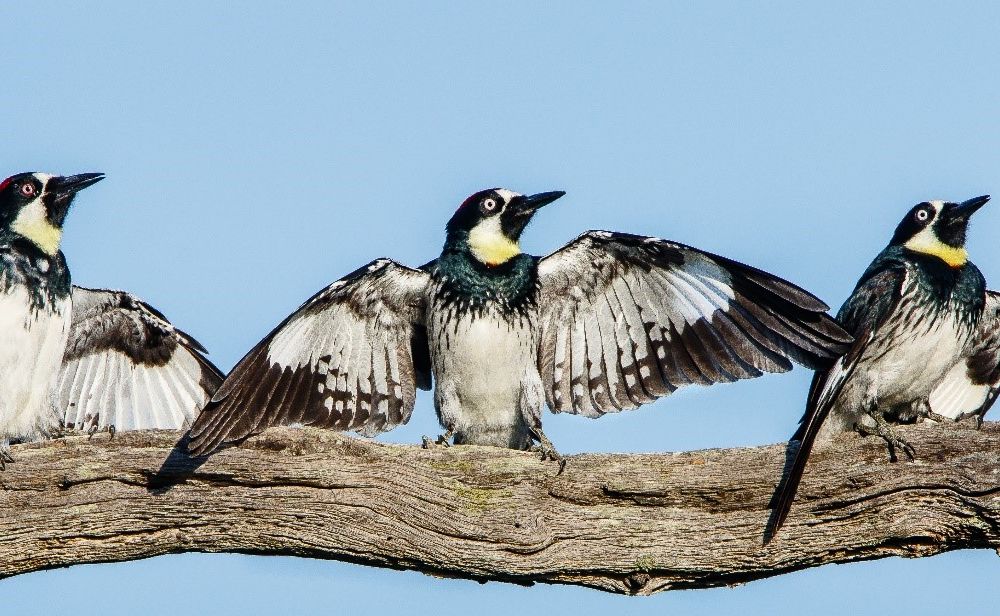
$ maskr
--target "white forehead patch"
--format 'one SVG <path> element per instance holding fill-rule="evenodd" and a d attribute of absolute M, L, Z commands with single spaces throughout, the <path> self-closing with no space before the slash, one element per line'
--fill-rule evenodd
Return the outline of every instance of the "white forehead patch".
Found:
<path fill-rule="evenodd" d="M 47 173 L 36 172 L 31 175 L 37 180 L 44 186 L 55 176 Z"/>
<path fill-rule="evenodd" d="M 944 202 L 943 200 L 931 200 L 927 202 L 934 208 L 936 213 L 940 213 L 941 209 L 943 208 Z"/>
<path fill-rule="evenodd" d="M 505 204 L 510 203 L 511 199 L 515 197 L 522 196 L 521 194 L 507 189 L 499 188 L 494 191 L 503 199 Z"/>

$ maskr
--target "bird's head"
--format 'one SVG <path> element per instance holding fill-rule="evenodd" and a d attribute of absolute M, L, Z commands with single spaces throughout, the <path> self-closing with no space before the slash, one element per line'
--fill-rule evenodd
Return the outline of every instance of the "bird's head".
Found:
<path fill-rule="evenodd" d="M 494 188 L 477 192 L 466 199 L 447 224 L 448 244 L 465 244 L 476 259 L 489 266 L 501 265 L 520 253 L 519 237 L 538 209 L 565 195 L 564 191 L 553 191 L 527 196 L 502 188 Z"/>
<path fill-rule="evenodd" d="M 36 172 L 16 174 L 0 182 L 0 230 L 10 231 L 29 240 L 48 255 L 53 256 L 59 251 L 63 224 L 72 200 L 77 192 L 103 179 L 104 175 L 100 173 L 88 173 L 70 176 L 56 176 Z"/>
<path fill-rule="evenodd" d="M 900 246 L 915 252 L 937 257 L 952 267 L 961 267 L 969 260 L 965 246 L 968 225 L 970 216 L 988 202 L 991 197 L 984 195 L 959 203 L 936 201 L 923 202 L 913 207 L 898 225 L 890 244 Z"/>

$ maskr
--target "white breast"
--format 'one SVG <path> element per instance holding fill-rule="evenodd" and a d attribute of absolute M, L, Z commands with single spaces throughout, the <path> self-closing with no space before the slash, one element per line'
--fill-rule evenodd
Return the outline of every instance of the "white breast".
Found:
<path fill-rule="evenodd" d="M 71 304 L 68 298 L 59 302 L 54 312 L 45 310 L 34 312 L 29 309 L 29 297 L 26 288 L 18 286 L 7 293 L 0 293 L 0 438 L 32 440 L 41 437 L 58 423 L 58 414 L 52 403 L 54 384 L 61 364 L 69 330 Z"/>
<path fill-rule="evenodd" d="M 487 314 L 478 318 L 463 316 L 450 323 L 442 323 L 431 333 L 435 377 L 442 391 L 452 392 L 457 398 L 455 408 L 441 409 L 447 414 L 457 413 L 459 431 L 465 425 L 474 425 L 484 429 L 490 426 L 511 426 L 520 422 L 521 395 L 527 379 L 538 380 L 534 351 L 537 344 L 528 319 L 516 319 L 511 323 L 496 314 Z"/>
<path fill-rule="evenodd" d="M 879 379 L 878 400 L 888 404 L 900 404 L 927 397 L 932 390 L 958 361 L 965 344 L 965 339 L 956 327 L 953 319 L 943 318 L 937 321 L 934 327 L 927 329 L 910 328 L 905 338 L 897 339 L 895 347 L 873 366 Z"/>

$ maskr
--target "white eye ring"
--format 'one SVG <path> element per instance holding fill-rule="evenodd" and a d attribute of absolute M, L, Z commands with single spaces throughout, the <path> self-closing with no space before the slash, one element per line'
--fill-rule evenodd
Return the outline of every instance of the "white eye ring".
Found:
<path fill-rule="evenodd" d="M 483 201 L 483 205 L 484 209 L 492 211 L 496 206 L 496 202 L 493 198 L 488 198 Z"/>
<path fill-rule="evenodd" d="M 928 211 L 924 209 L 922 209 L 917 211 L 916 216 L 917 220 L 920 221 L 925 221 L 928 219 L 929 215 Z"/>
<path fill-rule="evenodd" d="M 22 195 L 26 197 L 30 197 L 35 195 L 35 189 L 33 185 L 29 183 L 25 183 L 20 187 L 20 191 Z"/>

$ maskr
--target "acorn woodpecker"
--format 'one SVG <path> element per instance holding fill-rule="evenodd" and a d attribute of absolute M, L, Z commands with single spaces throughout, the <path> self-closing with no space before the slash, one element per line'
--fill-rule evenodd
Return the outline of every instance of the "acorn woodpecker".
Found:
<path fill-rule="evenodd" d="M 776 533 L 787 516 L 813 444 L 826 441 L 840 432 L 853 430 L 885 439 L 892 461 L 898 448 L 912 460 L 915 450 L 892 429 L 891 423 L 911 423 L 920 419 L 956 420 L 975 415 L 978 422 L 997 398 L 1000 376 L 1000 294 L 986 290 L 983 274 L 968 259 L 965 243 L 969 218 L 990 199 L 982 195 L 959 204 L 939 201 L 924 202 L 913 207 L 901 221 L 887 247 L 871 263 L 838 314 L 838 320 L 856 338 L 849 351 L 826 370 L 815 373 L 808 396 L 806 411 L 792 440 L 800 442 L 788 472 L 776 492 L 770 528 Z"/>
<path fill-rule="evenodd" d="M 51 437 L 63 427 L 97 428 L 113 425 L 122 429 L 149 427 L 178 428 L 204 404 L 221 380 L 221 374 L 198 353 L 203 350 L 192 339 L 177 331 L 155 310 L 123 292 L 85 289 L 71 286 L 70 274 L 60 245 L 64 220 L 77 192 L 105 178 L 100 172 L 63 177 L 40 173 L 21 173 L 0 182 L 0 465 L 10 461 L 9 443 Z"/>
<path fill-rule="evenodd" d="M 439 257 L 416 270 L 382 258 L 338 280 L 312 297 L 262 340 L 235 367 L 190 429 L 189 452 L 201 456 L 275 425 L 305 424 L 373 435 L 407 422 L 413 408 L 416 388 L 429 389 L 435 380 L 434 405 L 445 432 L 436 443 L 477 444 L 541 451 L 542 457 L 561 460 L 540 426 L 542 407 L 594 417 L 640 406 L 688 384 L 713 384 L 791 370 L 791 359 L 811 367 L 826 365 L 846 350 L 851 338 L 825 313 L 827 306 L 806 291 L 763 271 L 674 242 L 627 234 L 591 230 L 544 259 L 522 253 L 517 241 L 538 209 L 564 195 L 561 191 L 526 196 L 500 188 L 481 191 L 465 200 L 447 224 L 445 245 Z"/>

